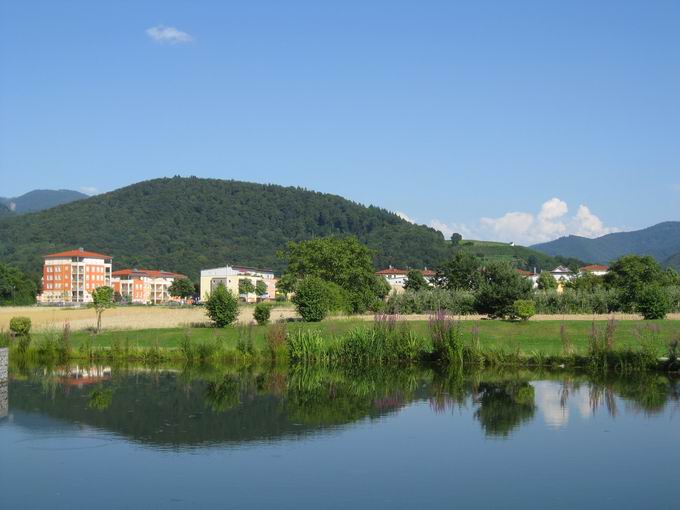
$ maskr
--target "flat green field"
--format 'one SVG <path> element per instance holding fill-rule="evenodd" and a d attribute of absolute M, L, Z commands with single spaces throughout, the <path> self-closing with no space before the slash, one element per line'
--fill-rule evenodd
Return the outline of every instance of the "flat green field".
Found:
<path fill-rule="evenodd" d="M 592 326 L 589 321 L 530 321 L 525 323 L 487 320 L 475 321 L 461 321 L 460 326 L 466 342 L 472 342 L 473 329 L 477 328 L 481 346 L 525 353 L 538 352 L 547 355 L 561 354 L 563 349 L 560 328 L 564 324 L 566 334 L 579 354 L 586 353 Z M 145 347 L 178 348 L 186 334 L 195 343 L 220 341 L 226 350 L 235 349 L 239 337 L 250 335 L 256 348 L 263 349 L 266 344 L 265 335 L 270 326 L 234 326 L 221 329 L 213 328 L 180 328 L 104 331 L 97 335 L 84 331 L 73 332 L 70 340 L 72 348 L 77 348 L 89 339 L 94 347 L 109 347 L 117 343 L 126 343 L 131 347 Z M 638 348 L 642 342 L 652 342 L 660 356 L 666 352 L 668 343 L 675 338 L 680 339 L 680 320 L 648 321 L 623 320 L 615 322 L 614 349 Z M 354 328 L 371 328 L 373 323 L 362 320 L 330 320 L 319 323 L 290 322 L 286 325 L 290 335 L 301 329 L 318 329 L 328 341 Z M 410 321 L 405 325 L 424 337 L 428 337 L 428 321 Z M 34 334 L 34 341 L 39 342 L 52 332 Z M 607 322 L 598 321 L 595 326 L 603 332 Z"/>

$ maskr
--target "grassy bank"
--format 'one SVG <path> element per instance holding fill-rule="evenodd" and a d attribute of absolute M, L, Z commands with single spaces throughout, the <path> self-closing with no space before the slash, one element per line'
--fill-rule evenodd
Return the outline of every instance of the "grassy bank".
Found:
<path fill-rule="evenodd" d="M 608 367 L 625 370 L 633 368 L 653 368 L 660 358 L 668 355 L 671 342 L 680 337 L 680 321 L 618 321 L 590 323 L 583 321 L 506 322 L 502 321 L 459 322 L 443 316 L 434 321 L 399 322 L 388 316 L 372 323 L 361 320 L 327 321 L 315 324 L 293 323 L 264 326 L 239 326 L 224 328 L 155 329 L 104 331 L 97 335 L 84 331 L 66 332 L 54 330 L 33 335 L 29 344 L 12 340 L 12 350 L 15 356 L 64 362 L 72 359 L 138 361 L 146 363 L 171 362 L 197 363 L 214 362 L 251 362 L 275 359 L 279 362 L 355 365 L 369 363 L 465 363 L 486 366 L 515 365 L 540 366 L 554 365 Z"/>

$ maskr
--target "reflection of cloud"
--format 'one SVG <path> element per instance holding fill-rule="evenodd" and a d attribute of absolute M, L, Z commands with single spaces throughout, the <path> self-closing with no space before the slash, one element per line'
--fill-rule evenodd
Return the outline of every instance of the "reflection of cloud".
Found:
<path fill-rule="evenodd" d="M 569 407 L 561 405 L 562 388 L 560 384 L 549 381 L 537 381 L 532 383 L 535 391 L 535 402 L 544 419 L 545 423 L 550 427 L 555 428 L 560 428 L 566 426 L 569 420 Z"/>

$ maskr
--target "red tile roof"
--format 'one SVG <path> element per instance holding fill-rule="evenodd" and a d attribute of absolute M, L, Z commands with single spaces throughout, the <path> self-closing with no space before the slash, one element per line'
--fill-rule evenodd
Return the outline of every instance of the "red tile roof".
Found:
<path fill-rule="evenodd" d="M 111 256 L 93 252 L 78 249 L 76 250 L 71 250 L 47 255 L 43 258 L 54 258 L 77 257 L 97 258 L 104 259 L 111 259 Z"/>
<path fill-rule="evenodd" d="M 586 272 L 603 271 L 608 271 L 609 267 L 604 265 L 600 265 L 595 264 L 591 265 L 588 265 L 580 268 L 580 271 Z"/>
<path fill-rule="evenodd" d="M 375 273 L 378 275 L 384 276 L 389 275 L 407 275 L 410 269 L 387 268 L 387 269 L 380 270 Z M 423 270 L 419 270 L 423 276 L 433 276 L 436 274 L 433 270 L 425 269 Z"/>
<path fill-rule="evenodd" d="M 520 275 L 524 277 L 534 276 L 533 275 L 535 274 L 532 272 L 528 271 L 518 268 L 516 268 L 515 271 Z"/>
<path fill-rule="evenodd" d="M 115 277 L 126 276 L 130 276 L 132 275 L 140 277 L 156 278 L 163 277 L 182 278 L 186 278 L 186 276 L 181 274 L 164 271 L 157 270 L 135 269 L 120 269 L 122 270 L 113 271 L 111 275 Z"/>

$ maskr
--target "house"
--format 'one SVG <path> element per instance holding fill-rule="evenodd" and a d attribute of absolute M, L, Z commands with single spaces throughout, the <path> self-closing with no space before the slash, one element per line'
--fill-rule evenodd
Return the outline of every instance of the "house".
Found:
<path fill-rule="evenodd" d="M 411 269 L 399 269 L 389 266 L 387 269 L 379 270 L 375 274 L 384 278 L 390 286 L 393 291 L 400 292 L 404 290 L 404 285 L 408 278 L 408 273 Z M 420 271 L 427 282 L 431 284 L 436 273 L 433 271 L 426 268 Z"/>
<path fill-rule="evenodd" d="M 111 285 L 116 293 L 118 293 L 129 302 L 139 304 L 157 304 L 166 303 L 177 299 L 170 296 L 169 289 L 176 279 L 186 278 L 186 276 L 181 274 L 163 271 L 140 269 L 123 269 L 112 272 L 112 276 Z"/>
<path fill-rule="evenodd" d="M 606 275 L 609 271 L 609 267 L 605 265 L 591 264 L 593 265 L 589 265 L 579 268 L 579 274 L 591 274 L 595 276 L 602 276 Z"/>
<path fill-rule="evenodd" d="M 276 290 L 276 284 L 277 280 L 271 269 L 262 269 L 244 266 L 224 266 L 224 267 L 202 270 L 200 280 L 200 296 L 202 301 L 206 299 L 211 292 L 218 286 L 222 284 L 235 295 L 240 295 L 239 290 L 239 281 L 249 279 L 255 287 L 258 281 L 263 281 L 267 287 L 267 294 L 259 298 L 264 299 L 275 300 Z M 255 293 L 241 294 L 241 298 L 248 302 L 256 302 L 258 297 Z"/>
<path fill-rule="evenodd" d="M 559 284 L 564 283 L 573 279 L 576 275 L 572 270 L 565 266 L 560 265 L 555 268 L 549 272 L 555 279 Z"/>
<path fill-rule="evenodd" d="M 111 285 L 112 256 L 89 251 L 80 248 L 78 249 L 45 255 L 42 280 L 42 291 L 38 298 L 39 303 L 87 303 L 92 302 L 91 292 L 98 287 Z"/>
<path fill-rule="evenodd" d="M 532 271 L 527 271 L 516 267 L 515 271 L 522 277 L 530 280 L 534 289 L 538 287 L 538 279 L 539 275 L 536 270 Z"/>

